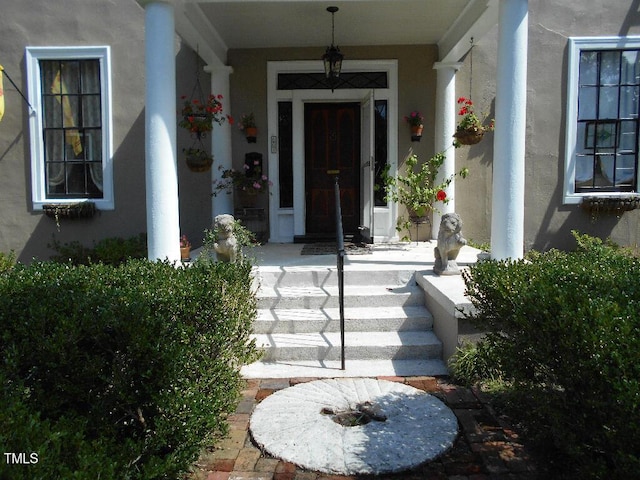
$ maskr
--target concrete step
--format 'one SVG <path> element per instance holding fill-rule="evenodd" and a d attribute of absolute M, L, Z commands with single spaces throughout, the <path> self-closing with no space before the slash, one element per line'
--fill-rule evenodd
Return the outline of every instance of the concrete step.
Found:
<path fill-rule="evenodd" d="M 319 378 L 358 377 L 403 376 L 440 376 L 449 374 L 446 365 L 441 359 L 407 360 L 355 360 L 347 357 L 345 361 L 345 370 L 341 370 L 341 361 L 321 361 L 315 360 L 311 361 L 257 362 L 241 367 L 241 375 L 245 378 L 287 378 L 296 377 Z"/>
<path fill-rule="evenodd" d="M 431 330 L 433 321 L 431 314 L 424 306 L 408 306 L 382 307 L 373 308 L 367 307 L 345 309 L 345 330 L 366 332 L 375 331 L 392 331 Z M 262 334 L 269 333 L 290 333 L 337 332 L 340 328 L 339 308 L 320 308 L 318 309 L 260 309 L 254 325 L 254 333 Z"/>
<path fill-rule="evenodd" d="M 306 309 L 339 308 L 338 285 L 318 286 L 268 287 L 263 285 L 257 293 L 258 309 Z M 377 285 L 355 286 L 345 286 L 345 299 L 344 304 L 345 308 L 372 307 L 382 307 L 424 305 L 424 291 L 415 284 L 411 285 L 390 287 Z"/>
<path fill-rule="evenodd" d="M 345 357 L 354 360 L 414 360 L 437 359 L 441 357 L 442 346 L 440 340 L 430 331 L 404 331 L 400 332 L 345 332 Z M 322 333 L 290 334 L 252 334 L 257 346 L 263 350 L 262 362 L 313 361 L 333 361 L 340 360 L 340 332 L 326 332 Z"/>
<path fill-rule="evenodd" d="M 338 285 L 338 279 L 337 268 L 326 266 L 307 266 L 305 267 L 286 267 L 276 268 L 262 267 L 257 270 L 255 276 L 261 286 L 268 287 L 292 287 L 311 286 L 320 287 Z M 346 267 L 344 277 L 345 285 L 383 285 L 387 286 L 415 284 L 414 276 L 415 270 L 389 269 L 356 269 L 352 267 Z"/>

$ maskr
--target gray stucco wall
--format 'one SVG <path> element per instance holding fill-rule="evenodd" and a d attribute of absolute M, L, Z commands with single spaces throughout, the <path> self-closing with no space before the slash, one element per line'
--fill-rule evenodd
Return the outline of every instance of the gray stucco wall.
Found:
<path fill-rule="evenodd" d="M 0 126 L 0 251 L 15 250 L 21 261 L 29 261 L 34 257 L 44 259 L 54 252 L 46 246 L 54 237 L 61 242 L 79 241 L 87 245 L 106 237 L 129 237 L 146 231 L 145 197 L 144 112 L 145 90 L 144 51 L 144 10 L 134 0 L 108 1 L 66 0 L 62 2 L 43 2 L 39 0 L 4 0 L 0 17 L 0 62 L 17 85 L 26 94 L 25 46 L 76 46 L 107 45 L 111 47 L 112 73 L 114 180 L 115 210 L 101 212 L 91 219 L 61 221 L 59 232 L 53 220 L 32 209 L 28 110 L 18 93 L 5 77 L 5 114 Z M 211 217 L 210 175 L 190 173 L 178 155 L 180 194 L 181 227 L 196 246 L 201 242 L 203 229 L 209 226 Z M 195 80 L 195 55 L 176 38 L 178 81 L 177 93 L 189 95 Z M 179 132 L 178 153 L 188 142 L 188 138 Z M 203 73 L 202 81 L 207 93 L 209 86 L 209 77 Z"/>
<path fill-rule="evenodd" d="M 526 126 L 525 249 L 546 250 L 550 248 L 570 248 L 574 245 L 571 229 L 603 238 L 610 238 L 620 245 L 635 246 L 640 245 L 640 210 L 626 212 L 619 219 L 614 215 L 600 215 L 596 221 L 578 205 L 562 205 L 562 188 L 564 179 L 565 145 L 567 54 L 568 36 L 623 36 L 640 34 L 640 19 L 637 2 L 588 0 L 577 2 L 551 2 L 543 0 L 529 0 L 528 88 L 527 117 Z M 473 174 L 466 182 L 476 184 L 477 198 L 464 191 L 458 194 L 456 208 L 464 218 L 466 237 L 488 242 L 490 235 L 492 172 L 492 145 L 484 140 L 479 146 L 460 149 L 457 154 L 458 163 L 468 165 Z M 497 42 L 497 28 L 477 41 L 473 53 L 473 98 L 482 110 L 492 111 L 495 92 L 495 77 Z M 457 94 L 468 96 L 471 56 L 467 55 L 457 78 Z"/>

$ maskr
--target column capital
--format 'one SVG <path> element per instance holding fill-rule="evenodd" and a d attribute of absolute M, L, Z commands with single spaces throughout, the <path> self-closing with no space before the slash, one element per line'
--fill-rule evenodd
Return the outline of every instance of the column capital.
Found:
<path fill-rule="evenodd" d="M 461 62 L 435 62 L 432 68 L 437 70 L 444 69 L 453 69 L 454 71 L 458 71 L 463 65 L 463 63 Z"/>
<path fill-rule="evenodd" d="M 206 73 L 209 73 L 213 75 L 218 74 L 225 74 L 229 75 L 233 73 L 233 67 L 224 65 L 225 66 L 219 66 L 205 65 L 203 69 Z"/>

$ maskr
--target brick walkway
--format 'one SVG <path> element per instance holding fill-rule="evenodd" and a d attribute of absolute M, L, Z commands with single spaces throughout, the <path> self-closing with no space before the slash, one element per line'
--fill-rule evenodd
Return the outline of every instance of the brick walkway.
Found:
<path fill-rule="evenodd" d="M 453 385 L 443 380 L 430 377 L 380 377 L 380 379 L 402 382 L 435 395 L 446 403 L 455 413 L 459 421 L 460 433 L 452 449 L 439 458 L 411 471 L 393 474 L 374 476 L 340 476 L 308 471 L 265 454 L 252 443 L 248 429 L 250 415 L 255 405 L 275 391 L 303 382 L 315 380 L 310 378 L 247 380 L 243 395 L 235 413 L 229 417 L 230 434 L 214 447 L 207 450 L 198 460 L 194 474 L 189 477 L 193 480 L 340 480 L 372 478 L 378 480 L 395 479 L 424 480 L 526 480 L 538 478 L 536 466 L 517 433 L 513 431 L 505 420 L 498 417 L 481 393 L 475 390 Z"/>

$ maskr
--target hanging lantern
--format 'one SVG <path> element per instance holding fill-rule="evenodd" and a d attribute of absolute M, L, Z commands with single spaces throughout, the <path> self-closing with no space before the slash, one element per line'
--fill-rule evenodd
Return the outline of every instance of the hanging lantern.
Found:
<path fill-rule="evenodd" d="M 333 92 L 341 71 L 342 63 L 344 57 L 341 53 L 339 47 L 334 45 L 334 34 L 335 30 L 334 19 L 334 14 L 340 9 L 337 7 L 331 6 L 326 9 L 332 14 L 332 39 L 331 46 L 327 47 L 325 53 L 322 57 L 324 65 L 325 74 L 329 85 L 330 85 Z"/>

